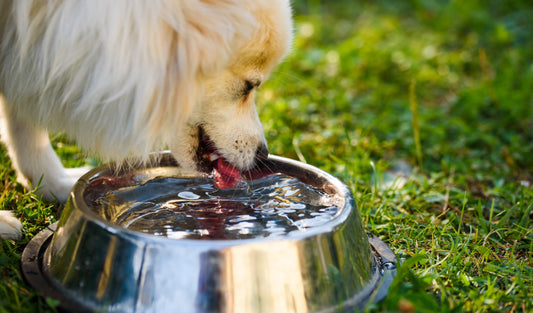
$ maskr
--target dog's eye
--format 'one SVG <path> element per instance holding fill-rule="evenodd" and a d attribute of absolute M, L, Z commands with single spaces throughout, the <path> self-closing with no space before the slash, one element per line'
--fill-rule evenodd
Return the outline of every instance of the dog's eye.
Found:
<path fill-rule="evenodd" d="M 259 87 L 261 83 L 259 80 L 245 80 L 244 82 L 243 95 L 247 95 L 255 88 Z"/>

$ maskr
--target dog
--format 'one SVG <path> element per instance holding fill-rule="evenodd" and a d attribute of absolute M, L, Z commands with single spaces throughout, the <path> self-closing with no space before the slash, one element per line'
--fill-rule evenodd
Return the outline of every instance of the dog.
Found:
<path fill-rule="evenodd" d="M 28 189 L 39 185 L 36 192 L 45 199 L 65 202 L 75 182 L 87 169 L 65 169 L 50 144 L 48 132 L 64 132 L 88 153 L 97 155 L 105 161 L 147 160 L 151 152 L 169 149 L 181 167 L 202 172 L 216 171 L 222 178 L 219 182 L 228 184 L 269 154 L 254 102 L 255 92 L 290 49 L 292 38 L 292 20 L 289 0 L 93 0 L 89 1 L 35 0 L 5 0 L 0 3 L 0 77 L 2 137 L 20 182 Z M 8 211 L 0 211 L 0 235 L 5 238 L 15 238 L 21 235 L 21 223 Z"/>

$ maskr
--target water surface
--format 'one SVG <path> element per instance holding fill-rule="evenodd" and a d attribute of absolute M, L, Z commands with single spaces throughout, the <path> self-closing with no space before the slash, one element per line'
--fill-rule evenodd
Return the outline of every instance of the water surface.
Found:
<path fill-rule="evenodd" d="M 241 183 L 237 188 L 224 190 L 217 189 L 210 177 L 156 177 L 137 185 L 120 187 L 121 181 L 105 181 L 107 189 L 96 184 L 92 193 L 89 185 L 90 202 L 93 210 L 103 218 L 128 229 L 160 236 L 177 239 L 242 239 L 286 236 L 296 232 L 307 231 L 332 219 L 338 212 L 337 199 L 314 187 L 304 183 L 296 178 L 281 174 L 275 174 L 255 180 Z"/>

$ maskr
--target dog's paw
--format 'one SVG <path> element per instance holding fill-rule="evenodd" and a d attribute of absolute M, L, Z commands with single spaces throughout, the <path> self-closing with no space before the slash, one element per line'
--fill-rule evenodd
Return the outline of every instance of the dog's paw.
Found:
<path fill-rule="evenodd" d="M 45 199 L 51 201 L 56 200 L 62 203 L 66 202 L 74 185 L 78 180 L 84 174 L 92 168 L 89 165 L 84 167 L 76 168 L 65 168 L 64 171 L 65 175 L 58 177 L 53 177 L 53 179 L 46 179 L 41 182 L 40 186 L 34 191 Z"/>
<path fill-rule="evenodd" d="M 22 236 L 22 225 L 20 221 L 15 217 L 13 215 L 11 211 L 0 210 L 0 238 L 7 239 L 20 239 Z"/>

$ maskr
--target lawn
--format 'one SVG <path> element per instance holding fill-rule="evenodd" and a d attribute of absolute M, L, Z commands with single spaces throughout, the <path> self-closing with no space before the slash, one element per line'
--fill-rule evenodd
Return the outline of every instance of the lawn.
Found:
<path fill-rule="evenodd" d="M 354 192 L 366 229 L 388 243 L 399 259 L 398 274 L 386 299 L 365 309 L 372 312 L 533 312 L 533 110 L 533 4 L 526 0 L 471 0 L 467 1 L 415 0 L 340 1 L 298 0 L 294 2 L 296 36 L 292 52 L 262 88 L 256 99 L 271 153 L 301 160 L 330 172 L 345 182 Z M 19 241 L 0 241 L 0 312 L 54 312 L 55 302 L 39 298 L 23 280 L 19 268 L 20 256 L 27 242 L 45 226 L 57 219 L 59 206 L 42 201 L 18 185 L 3 148 L 0 152 L 2 194 L 0 201 L 3 209 L 13 209 L 23 222 L 27 236 Z M 69 167 L 87 163 L 85 156 L 62 136 L 55 136 L 54 142 L 59 154 L 69 157 Z"/>

